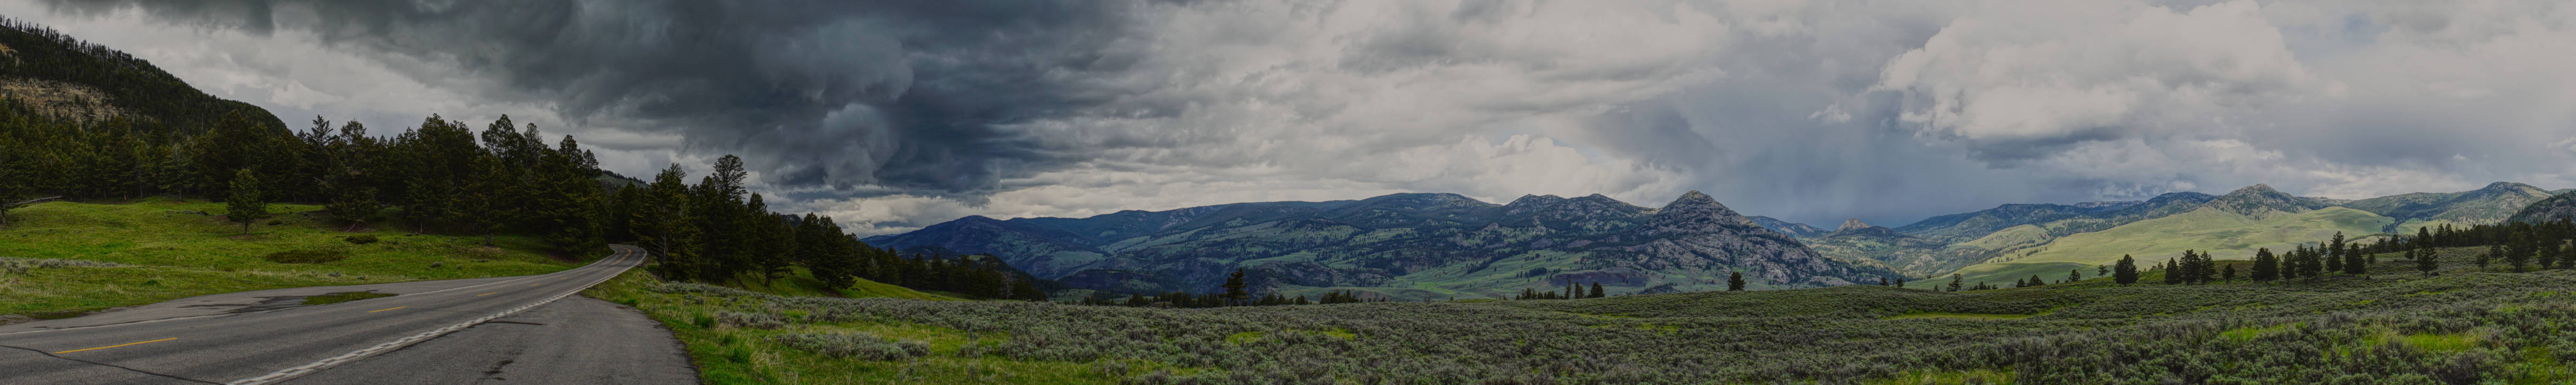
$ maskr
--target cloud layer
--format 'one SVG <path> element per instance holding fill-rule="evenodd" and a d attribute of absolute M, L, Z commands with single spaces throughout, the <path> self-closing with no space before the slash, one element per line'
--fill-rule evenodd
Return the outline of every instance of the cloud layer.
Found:
<path fill-rule="evenodd" d="M 2576 7 L 2550 1 L 2386 2 L 2360 1 L 1417 1 L 717 2 L 671 1 L 526 2 L 127 1 L 4 5 L 0 9 L 139 54 L 216 93 L 281 110 L 404 125 L 434 111 L 467 120 L 505 113 L 605 146 L 608 168 L 631 174 L 731 153 L 751 159 L 759 190 L 791 199 L 784 207 L 829 213 L 872 233 L 900 231 L 965 215 L 1067 216 L 1245 201 L 1350 199 L 1401 191 L 1455 192 L 1499 202 L 1525 194 L 1604 195 L 1651 205 L 1690 189 L 1706 191 L 1740 211 L 1820 224 L 1851 217 L 1887 224 L 2008 203 L 2135 199 L 2171 191 L 2221 191 L 2260 182 L 2303 194 L 2351 198 L 2417 191 L 2457 191 L 2504 179 L 2555 188 L 2576 186 L 2576 70 Z"/>

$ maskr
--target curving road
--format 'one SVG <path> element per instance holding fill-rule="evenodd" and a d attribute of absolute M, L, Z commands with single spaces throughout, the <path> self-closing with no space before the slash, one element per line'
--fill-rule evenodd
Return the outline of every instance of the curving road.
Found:
<path fill-rule="evenodd" d="M 59 384 L 486 383 L 696 383 L 696 377 L 676 342 L 656 324 L 629 309 L 574 294 L 643 262 L 641 249 L 620 245 L 612 256 L 586 266 L 550 274 L 520 277 L 393 284 L 386 288 L 411 294 L 317 306 L 288 307 L 264 306 L 301 296 L 258 297 L 272 300 L 210 314 L 186 314 L 190 302 L 217 302 L 226 298 L 207 296 L 90 317 L 17 325 L 0 330 L 0 384 Z"/>

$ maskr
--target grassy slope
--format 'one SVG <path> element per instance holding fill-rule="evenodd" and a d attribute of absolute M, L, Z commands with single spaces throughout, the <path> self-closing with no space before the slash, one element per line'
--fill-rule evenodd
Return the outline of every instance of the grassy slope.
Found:
<path fill-rule="evenodd" d="M 287 212 L 274 218 L 281 225 L 259 225 L 243 236 L 239 226 L 216 217 L 176 211 L 223 212 L 221 204 L 196 201 L 182 203 L 156 198 L 125 204 L 51 202 L 11 211 L 12 225 L 0 229 L 0 258 L 59 259 L 111 262 L 123 267 L 64 267 L 31 269 L 17 276 L 0 271 L 0 315 L 65 316 L 112 307 L 139 305 L 198 295 L 278 288 L 542 274 L 569 268 L 575 263 L 537 252 L 547 247 L 530 237 L 495 237 L 497 247 L 480 246 L 480 239 L 379 231 L 380 243 L 353 246 L 342 239 L 349 234 L 314 218 L 317 205 L 277 205 L 271 210 Z M 281 264 L 261 258 L 271 252 L 322 248 L 345 249 L 350 253 L 346 260 L 321 264 Z"/>
<path fill-rule="evenodd" d="M 2219 259 L 2250 259 L 2257 248 L 2284 250 L 2301 243 L 2324 242 L 2337 232 L 2343 232 L 2349 240 L 2376 233 L 2390 224 L 2393 219 L 2350 208 L 2330 207 L 2293 214 L 2277 214 L 2259 219 L 2212 208 L 2204 208 L 2176 215 L 2140 221 L 2096 232 L 2074 234 L 2058 238 L 2041 246 L 2013 252 L 1956 271 L 1970 282 L 1982 281 L 2002 283 L 2036 274 L 2051 280 L 2065 276 L 2068 269 L 2081 268 L 2092 274 L 2091 267 L 2115 262 L 2124 255 L 2134 256 L 2142 264 L 2159 263 L 2178 256 L 2185 250 L 2199 250 L 2211 253 Z M 1997 238 L 1980 240 L 1971 244 L 2004 244 L 2013 241 Z M 1947 274 L 1924 282 L 1947 280 Z"/>
<path fill-rule="evenodd" d="M 2576 324 L 2551 321 L 2575 316 L 2576 273 L 2566 270 L 2520 274 L 2471 272 L 2462 249 L 2445 250 L 2446 271 L 2441 277 L 2422 278 L 2387 254 L 2368 278 L 2336 274 L 2312 284 L 2234 282 L 2208 285 L 2115 285 L 2100 279 L 2030 288 L 1948 293 L 1866 286 L 1751 292 L 1709 292 L 1567 300 L 1394 303 L 1180 310 L 1020 303 L 787 298 L 693 285 L 663 285 L 633 274 L 593 290 L 592 295 L 637 306 L 677 330 L 714 383 L 1173 383 L 1184 376 L 1211 383 L 1513 382 L 1508 379 L 1552 378 L 1553 383 L 1800 383 L 1829 378 L 1866 384 L 2063 383 L 2116 379 L 2122 383 L 2440 383 L 2555 384 L 2575 380 Z M 769 341 L 768 335 L 854 331 L 928 344 L 928 355 L 887 361 L 829 358 Z M 769 314 L 786 322 L 779 328 L 742 327 L 716 320 L 724 312 Z"/>

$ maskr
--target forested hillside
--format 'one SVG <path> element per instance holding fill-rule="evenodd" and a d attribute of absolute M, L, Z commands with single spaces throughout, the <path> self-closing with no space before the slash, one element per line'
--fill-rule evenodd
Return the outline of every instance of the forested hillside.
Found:
<path fill-rule="evenodd" d="M 358 122 L 334 122 L 317 116 L 302 130 L 288 131 L 257 106 L 210 97 L 133 56 L 15 20 L 0 19 L 0 69 L 9 90 L 95 97 L 48 99 L 12 94 L 0 103 L 0 228 L 24 214 L 19 208 L 48 198 L 84 202 L 124 202 L 165 195 L 174 203 L 222 201 L 221 217 L 245 234 L 281 223 L 282 202 L 323 208 L 297 216 L 325 220 L 343 232 L 366 233 L 398 226 L 407 232 L 480 238 L 488 245 L 501 236 L 532 236 L 561 256 L 601 255 L 609 242 L 633 242 L 650 250 L 660 262 L 653 271 L 671 279 L 723 283 L 765 281 L 790 275 L 810 276 L 838 289 L 863 279 L 987 298 L 1044 299 L 1037 282 L 989 260 L 958 258 L 909 258 L 859 242 L 823 216 L 781 217 L 743 188 L 744 164 L 732 155 L 717 161 L 715 172 L 690 185 L 674 164 L 646 186 L 600 170 L 595 155 L 569 136 L 549 137 L 506 116 L 479 126 L 434 115 L 390 135 Z"/>
<path fill-rule="evenodd" d="M 27 113 L 84 122 L 112 122 L 148 133 L 196 133 L 205 131 L 227 114 L 241 114 L 244 120 L 262 130 L 283 133 L 286 129 L 284 122 L 257 106 L 207 95 L 140 58 L 100 45 L 89 43 L 51 29 L 22 20 L 0 17 L 0 95 Z"/>

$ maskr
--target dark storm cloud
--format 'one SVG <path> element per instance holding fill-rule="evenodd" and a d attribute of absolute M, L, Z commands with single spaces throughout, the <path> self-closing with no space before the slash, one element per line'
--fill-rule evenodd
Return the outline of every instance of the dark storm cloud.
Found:
<path fill-rule="evenodd" d="M 783 188 L 882 186 L 878 191 L 971 195 L 993 189 L 997 180 L 1045 166 L 1054 154 L 992 126 L 1058 113 L 1096 102 L 1102 93 L 1078 88 L 1082 74 L 1116 70 L 1125 61 L 1099 52 L 1098 44 L 1121 34 L 1117 4 L 1079 1 L 594 1 L 164 1 L 56 2 L 57 10 L 98 15 L 135 7 L 163 21 L 263 34 L 284 30 L 311 32 L 327 44 L 378 58 L 432 85 L 476 87 L 484 97 L 551 105 L 567 118 L 594 126 L 681 133 L 693 154 L 741 154 L 765 172 L 766 181 Z"/>

